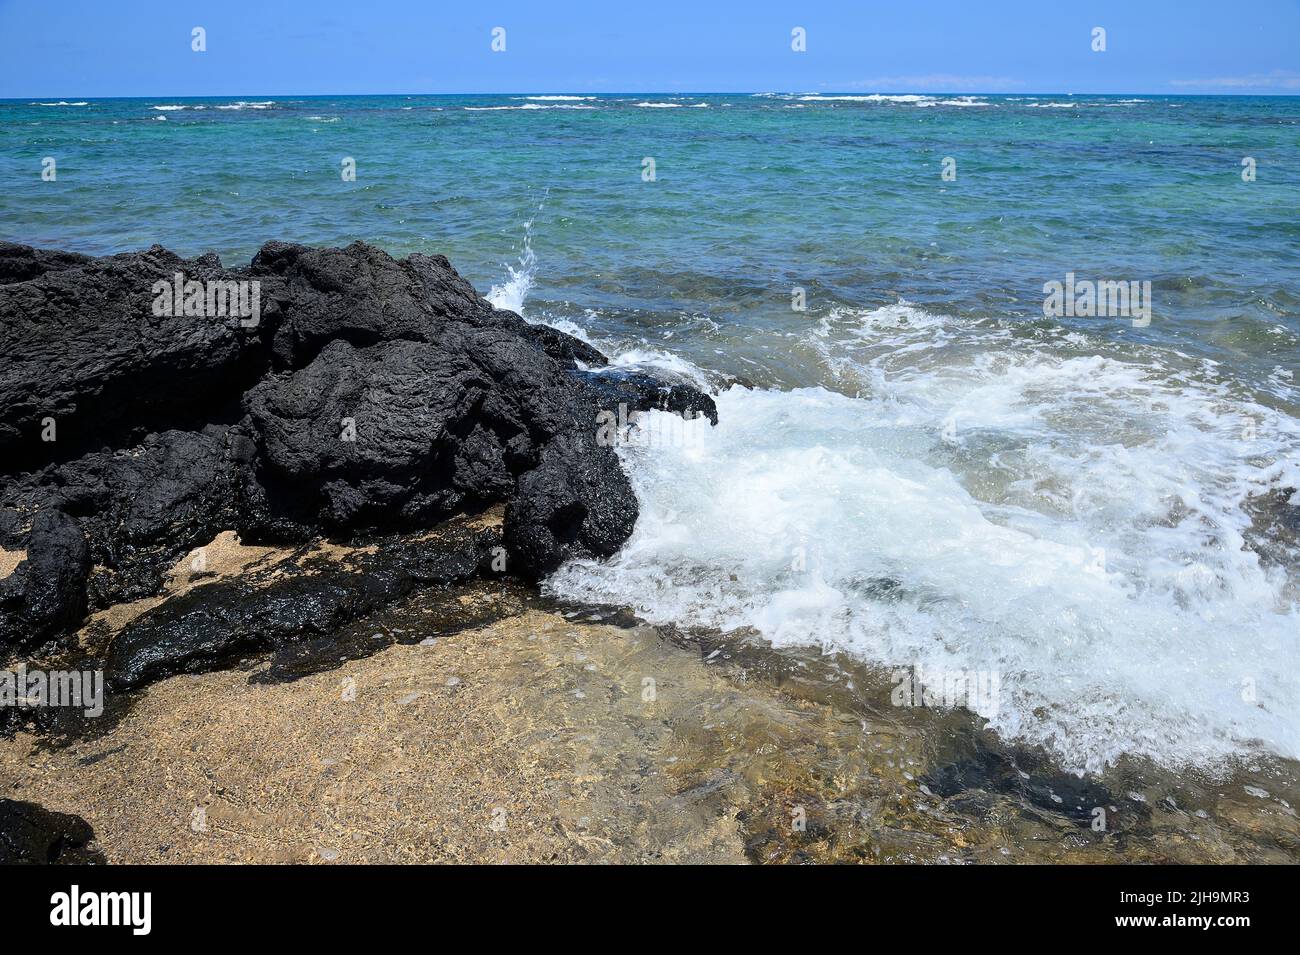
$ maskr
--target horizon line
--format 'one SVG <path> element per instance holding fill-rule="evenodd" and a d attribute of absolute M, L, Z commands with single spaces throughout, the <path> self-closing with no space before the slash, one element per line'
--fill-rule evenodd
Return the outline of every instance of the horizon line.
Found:
<path fill-rule="evenodd" d="M 1036 96 L 1159 97 L 1163 98 L 1300 97 L 1300 92 L 1232 92 L 1198 93 L 1106 92 L 1073 91 L 1069 92 L 1019 90 L 1012 91 L 932 90 L 883 90 L 865 92 L 853 90 L 792 91 L 753 90 L 715 91 L 587 91 L 559 90 L 486 92 L 482 91 L 453 92 L 307 93 L 212 93 L 104 95 L 70 94 L 30 94 L 0 97 L 0 102 L 39 99 L 119 100 L 186 99 L 212 99 L 238 97 L 298 98 L 387 97 L 523 96 L 766 96 L 889 96 L 908 95 L 931 96 L 1030 97 Z"/>

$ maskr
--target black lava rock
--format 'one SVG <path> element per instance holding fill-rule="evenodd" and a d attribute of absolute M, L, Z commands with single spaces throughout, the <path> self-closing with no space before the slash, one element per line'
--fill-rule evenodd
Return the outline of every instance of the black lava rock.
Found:
<path fill-rule="evenodd" d="M 0 798 L 0 865 L 31 864 L 70 864 L 79 865 L 105 863 L 101 852 L 90 847 L 94 836 L 93 828 L 78 816 L 49 811 L 34 803 Z"/>
<path fill-rule="evenodd" d="M 155 282 L 172 282 L 178 272 L 196 281 L 247 279 L 223 269 L 215 255 L 186 261 L 157 246 L 147 251 L 95 259 L 66 259 L 32 250 L 30 258 L 45 268 L 33 277 L 0 285 L 0 473 L 14 473 L 107 447 L 129 447 L 150 431 L 177 428 L 188 430 L 219 419 L 260 374 L 266 361 L 265 327 L 245 328 L 235 316 L 216 318 L 154 315 Z M 8 273 L 25 274 L 11 265 L 25 260 L 10 246 Z"/>
<path fill-rule="evenodd" d="M 718 422 L 716 403 L 712 397 L 685 382 L 666 382 L 647 373 L 621 371 L 578 372 L 574 375 L 581 381 L 599 407 L 617 415 L 619 406 L 624 404 L 629 412 L 655 410 L 676 413 L 686 418 L 705 417 L 715 426 Z"/>
<path fill-rule="evenodd" d="M 90 569 L 89 550 L 83 533 L 77 522 L 57 509 L 46 508 L 35 515 L 26 544 L 26 557 L 8 577 L 0 581 L 0 645 L 31 646 L 77 624 L 86 612 L 86 585 Z"/>
<path fill-rule="evenodd" d="M 161 248 L 103 258 L 0 244 L 0 544 L 27 557 L 0 585 L 0 647 L 33 645 L 77 627 L 88 611 L 156 593 L 179 557 L 232 527 L 249 543 L 301 543 L 323 534 L 339 539 L 427 529 L 454 515 L 506 504 L 504 538 L 510 574 L 534 580 L 571 556 L 609 557 L 630 535 L 638 513 L 635 497 L 614 450 L 597 441 L 599 412 L 614 404 L 717 416 L 712 399 L 685 383 L 663 383 L 647 375 L 592 372 L 608 363 L 591 345 L 492 306 L 440 256 L 414 255 L 399 261 L 364 243 L 329 250 L 273 241 L 262 248 L 246 270 L 225 269 L 214 254 L 185 260 Z M 257 283 L 258 319 L 157 308 L 157 295 L 180 282 Z M 275 633 L 337 625 L 343 593 L 312 595 L 291 624 L 269 602 L 259 613 Z M 230 622 L 212 647 L 157 654 L 180 665 L 229 658 L 241 646 L 263 646 L 280 638 L 241 638 L 254 624 Z M 185 644 L 155 621 L 120 639 L 119 685 L 135 685 L 145 659 L 148 640 Z M 419 583 L 417 574 L 385 584 L 373 567 L 351 598 L 355 605 L 376 585 L 380 603 Z"/>
<path fill-rule="evenodd" d="M 384 537 L 375 547 L 356 550 L 344 560 L 301 554 L 257 572 L 200 586 L 171 599 L 127 626 L 114 640 L 105 667 L 109 688 L 127 691 L 179 672 L 201 672 L 223 667 L 249 654 L 284 648 L 298 642 L 331 636 L 348 624 L 390 604 L 420 588 L 467 581 L 490 565 L 501 537 L 496 526 L 477 528 L 465 522 L 451 522 L 434 533 Z"/>
<path fill-rule="evenodd" d="M 153 594 L 161 585 L 165 574 L 187 551 L 210 542 L 218 532 L 235 527 L 241 515 L 237 503 L 243 475 L 227 428 L 213 425 L 199 432 L 170 431 L 148 435 L 140 445 L 119 451 L 96 452 L 12 481 L 0 498 L 15 524 L 23 514 L 61 511 L 75 518 L 88 543 L 93 570 L 89 579 L 88 607 L 95 609 Z"/>

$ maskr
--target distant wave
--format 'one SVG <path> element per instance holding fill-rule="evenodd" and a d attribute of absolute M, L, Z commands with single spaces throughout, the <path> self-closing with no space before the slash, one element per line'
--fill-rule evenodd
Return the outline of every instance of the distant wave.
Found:
<path fill-rule="evenodd" d="M 214 107 L 220 110 L 241 110 L 246 109 L 263 110 L 275 108 L 278 104 L 274 101 L 238 101 L 233 103 L 223 104 Z M 189 110 L 201 111 L 210 108 L 204 104 L 162 104 L 149 107 L 153 110 L 167 112 Z"/>
<path fill-rule="evenodd" d="M 536 103 L 527 103 L 515 106 L 483 106 L 479 107 L 467 106 L 462 108 L 467 111 L 503 111 L 526 110 L 593 110 L 598 107 L 582 105 L 559 104 L 543 105 Z"/>
<path fill-rule="evenodd" d="M 944 98 L 929 94 L 874 94 L 754 94 L 762 97 L 795 100 L 804 103 L 852 103 L 908 105 L 919 107 L 947 106 L 958 107 L 990 107 L 996 105 L 979 96 L 966 95 Z"/>

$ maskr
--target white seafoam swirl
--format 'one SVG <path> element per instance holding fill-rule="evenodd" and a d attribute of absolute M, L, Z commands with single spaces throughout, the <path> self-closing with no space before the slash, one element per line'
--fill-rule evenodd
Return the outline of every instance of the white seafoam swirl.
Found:
<path fill-rule="evenodd" d="M 1300 483 L 1300 421 L 1243 397 L 1208 377 L 1173 371 L 1154 357 L 1130 360 L 1076 354 L 994 328 L 979 329 L 979 348 L 959 349 L 960 323 L 901 304 L 871 311 L 831 313 L 818 332 L 826 363 L 857 384 L 855 397 L 818 387 L 785 391 L 730 388 L 718 397 L 720 423 L 658 423 L 654 445 L 622 450 L 642 508 L 634 535 L 615 559 L 570 562 L 548 581 L 548 590 L 567 599 L 629 606 L 651 621 L 729 630 L 751 626 L 777 645 L 810 644 L 847 651 L 881 666 L 997 672 L 1002 690 L 982 715 L 1002 736 L 1045 745 L 1070 769 L 1095 772 L 1127 753 L 1216 772 L 1236 757 L 1263 752 L 1300 759 L 1300 630 L 1294 568 L 1267 564 L 1247 545 L 1250 496 Z M 693 440 L 677 440 L 683 429 L 699 429 Z M 635 363 L 656 363 L 644 350 Z"/>

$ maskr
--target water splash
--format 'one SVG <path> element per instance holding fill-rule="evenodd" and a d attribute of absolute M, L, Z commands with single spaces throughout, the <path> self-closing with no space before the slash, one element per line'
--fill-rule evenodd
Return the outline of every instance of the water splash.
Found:
<path fill-rule="evenodd" d="M 537 217 L 543 211 L 549 192 L 548 188 L 533 215 L 525 222 L 521 250 L 517 266 L 507 265 L 507 278 L 501 283 L 493 285 L 486 297 L 494 307 L 515 312 L 522 316 L 524 312 L 524 304 L 535 283 L 536 267 L 536 257 L 532 245 L 532 228 Z"/>

